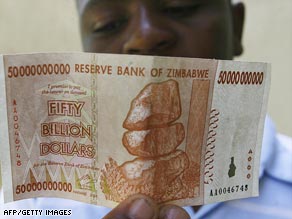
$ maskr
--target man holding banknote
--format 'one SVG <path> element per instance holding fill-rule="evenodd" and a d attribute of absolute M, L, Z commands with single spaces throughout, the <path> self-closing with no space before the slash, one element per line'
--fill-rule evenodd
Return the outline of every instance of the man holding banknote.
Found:
<path fill-rule="evenodd" d="M 138 0 L 118 2 L 114 1 L 100 1 L 78 0 L 78 9 L 81 16 L 81 29 L 84 49 L 88 52 L 115 53 L 168 56 L 229 59 L 242 53 L 241 39 L 244 19 L 244 7 L 242 3 L 233 4 L 228 0 L 200 0 L 160 1 Z M 292 148 L 285 147 L 283 141 L 276 137 L 272 122 L 267 118 L 265 129 L 262 154 L 261 185 L 260 197 L 251 199 L 235 201 L 201 207 L 197 213 L 197 207 L 187 209 L 192 218 L 292 218 L 291 204 L 292 200 L 292 189 L 291 158 L 278 151 L 282 147 L 290 151 L 290 157 Z M 129 205 L 132 201 L 132 197 L 121 204 L 104 218 L 127 218 L 127 215 L 136 215 L 132 218 L 154 218 L 150 209 L 154 211 L 153 202 L 143 201 L 139 199 L 132 209 Z M 189 218 L 179 207 L 165 206 L 160 209 L 160 218 Z M 280 165 L 287 170 L 281 175 Z"/>
<path fill-rule="evenodd" d="M 242 53 L 241 39 L 244 19 L 244 7 L 242 3 L 233 4 L 228 0 L 163 0 L 159 1 L 149 0 L 128 0 L 124 1 L 104 0 L 77 0 L 78 6 L 84 50 L 88 52 L 165 56 L 219 59 L 229 60 Z M 96 218 L 103 217 L 107 219 L 116 218 L 125 219 L 129 218 L 134 219 L 177 219 L 198 218 L 202 219 L 223 218 L 275 218 L 279 219 L 292 218 L 292 175 L 291 171 L 292 163 L 292 154 L 291 141 L 287 138 L 276 134 L 272 123 L 267 117 L 265 125 L 261 164 L 260 197 L 233 201 L 203 206 L 196 206 L 183 208 L 173 205 L 159 205 L 148 197 L 140 195 L 131 196 L 112 210 L 96 206 L 83 204 L 68 200 L 41 198 L 30 201 L 35 208 L 50 209 L 60 207 L 73 209 L 71 218 Z"/>

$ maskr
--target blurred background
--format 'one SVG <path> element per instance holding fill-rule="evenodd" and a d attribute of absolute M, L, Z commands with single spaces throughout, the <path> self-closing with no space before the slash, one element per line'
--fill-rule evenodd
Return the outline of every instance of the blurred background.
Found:
<path fill-rule="evenodd" d="M 292 136 L 292 0 L 243 0 L 246 5 L 246 22 L 243 42 L 245 50 L 244 55 L 238 58 L 238 60 L 251 61 L 260 61 L 272 63 L 272 83 L 268 108 L 269 114 L 274 121 L 279 132 L 287 135 Z M 41 52 L 64 51 L 82 51 L 81 42 L 79 34 L 78 17 L 74 0 L 0 0 L 0 53 L 22 53 Z"/>

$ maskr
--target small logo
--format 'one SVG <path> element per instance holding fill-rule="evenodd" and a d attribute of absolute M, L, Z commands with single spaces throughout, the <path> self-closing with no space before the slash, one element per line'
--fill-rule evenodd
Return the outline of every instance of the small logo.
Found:
<path fill-rule="evenodd" d="M 229 178 L 236 176 L 235 175 L 236 167 L 234 163 L 234 157 L 231 157 L 231 162 L 229 166 L 229 169 L 228 174 Z"/>

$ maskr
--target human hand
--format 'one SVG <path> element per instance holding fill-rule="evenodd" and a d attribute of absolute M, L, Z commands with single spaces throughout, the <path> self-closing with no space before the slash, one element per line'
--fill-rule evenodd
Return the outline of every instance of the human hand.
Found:
<path fill-rule="evenodd" d="M 160 206 L 147 196 L 141 195 L 135 195 L 130 197 L 122 202 L 108 214 L 102 219 L 190 219 L 189 215 L 187 214 L 185 210 L 178 206 L 174 205 L 164 205 Z"/>

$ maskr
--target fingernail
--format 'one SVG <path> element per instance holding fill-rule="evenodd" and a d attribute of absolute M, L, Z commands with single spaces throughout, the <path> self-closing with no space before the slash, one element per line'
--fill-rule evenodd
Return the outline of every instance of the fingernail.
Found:
<path fill-rule="evenodd" d="M 129 218 L 142 219 L 152 219 L 154 216 L 155 215 L 155 211 L 154 207 L 152 207 L 148 201 L 144 199 L 137 199 L 131 204 L 129 212 Z"/>
<path fill-rule="evenodd" d="M 159 216 L 163 219 L 190 219 L 190 217 L 183 209 L 179 208 L 168 208 L 170 209 L 166 209 L 160 213 L 163 213 Z"/>

